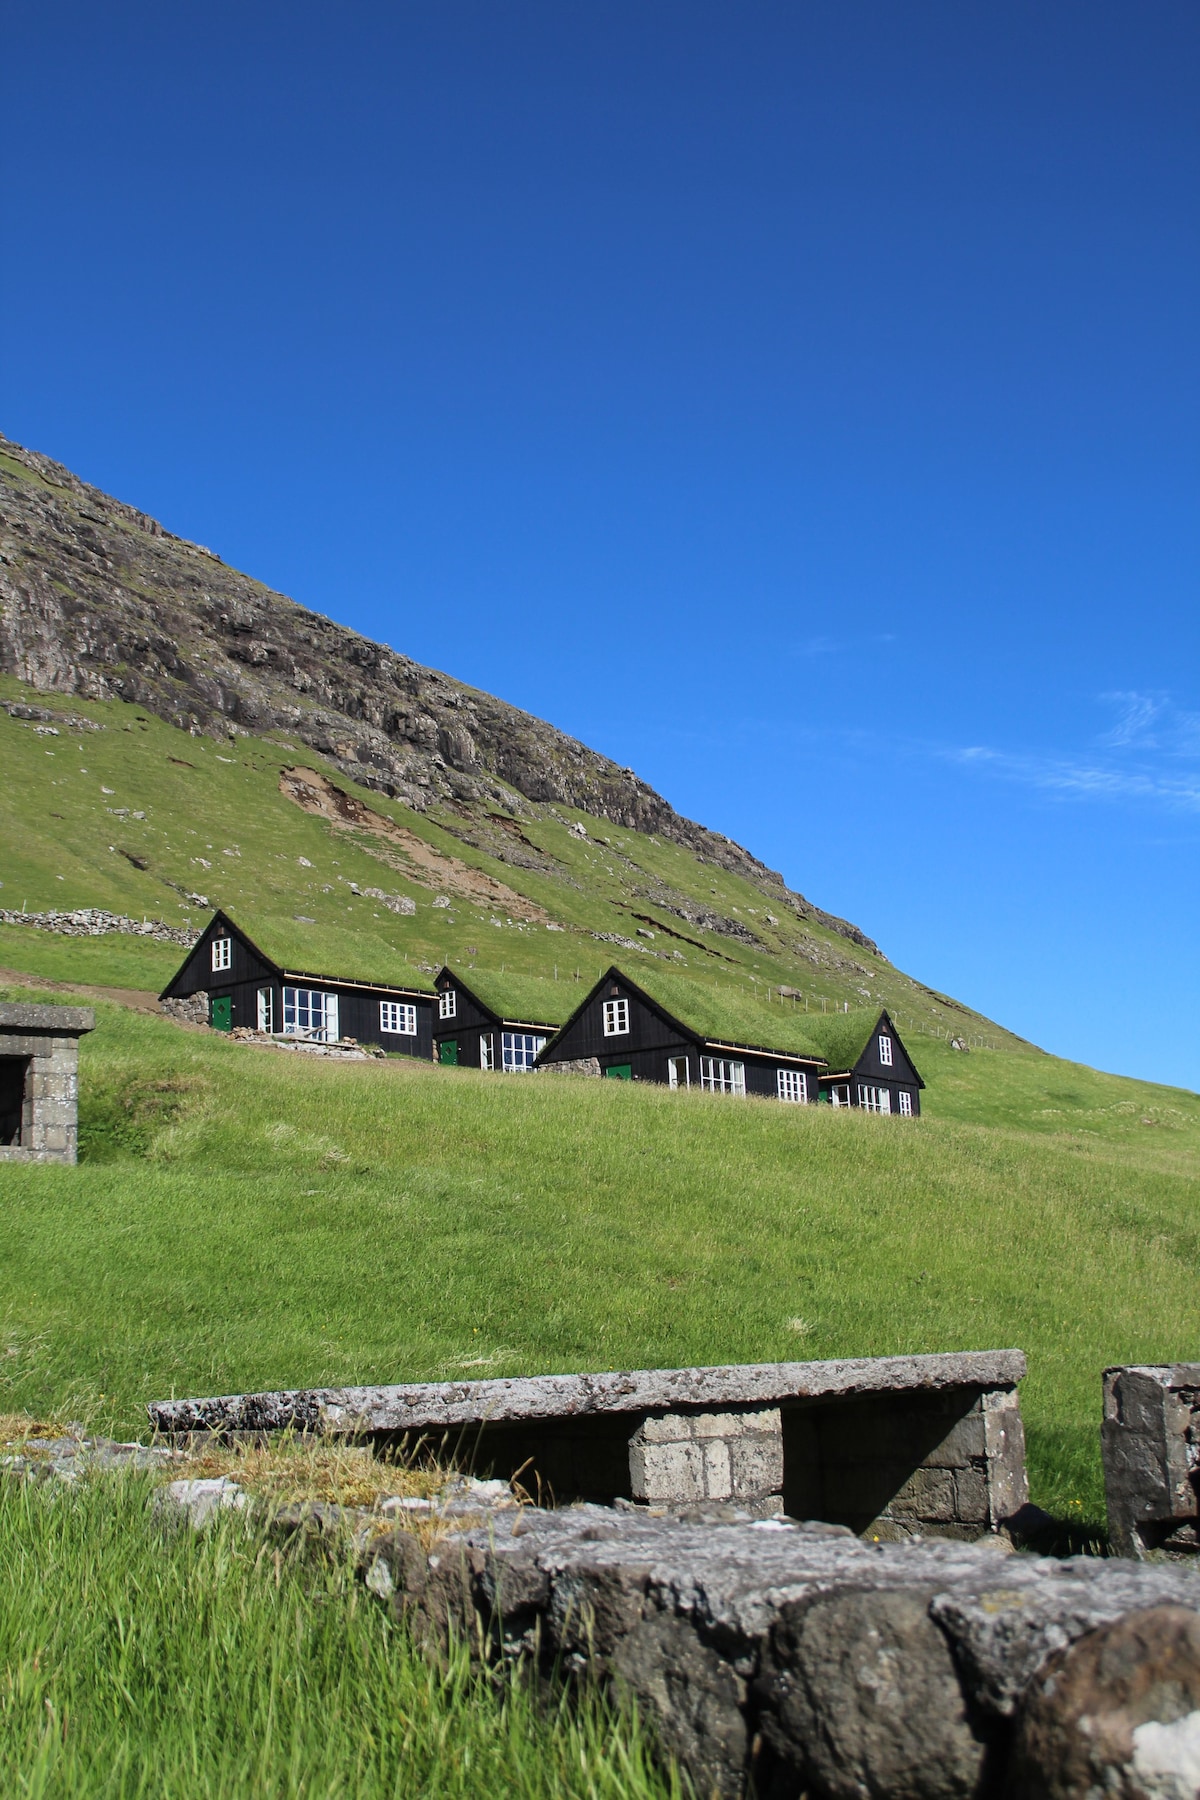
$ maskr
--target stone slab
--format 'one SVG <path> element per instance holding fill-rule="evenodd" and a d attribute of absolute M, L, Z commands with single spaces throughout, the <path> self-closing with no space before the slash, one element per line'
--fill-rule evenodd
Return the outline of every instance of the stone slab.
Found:
<path fill-rule="evenodd" d="M 77 1036 L 95 1030 L 95 1016 L 93 1008 L 10 1002 L 0 1002 L 0 1034 L 25 1032 L 65 1037 Z"/>
<path fill-rule="evenodd" d="M 415 1431 L 516 1421 L 569 1419 L 612 1413 L 644 1414 L 848 1399 L 890 1393 L 1013 1388 L 1026 1372 L 1026 1359 L 1019 1350 L 994 1351 L 579 1374 L 371 1387 L 292 1390 L 151 1403 L 147 1409 L 154 1428 L 164 1432 L 296 1429 L 377 1432 Z"/>

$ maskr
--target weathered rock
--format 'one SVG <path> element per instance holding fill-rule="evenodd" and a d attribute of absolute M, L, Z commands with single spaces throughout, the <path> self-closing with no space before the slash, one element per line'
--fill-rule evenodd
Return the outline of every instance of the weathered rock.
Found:
<path fill-rule="evenodd" d="M 1200 1612 L 1168 1604 L 1130 1613 L 1090 1633 L 1050 1658 L 1037 1674 L 1025 1697 L 1016 1733 L 1009 1788 L 1013 1800 L 1090 1800 L 1095 1794 L 1119 1800 L 1193 1800 L 1200 1791 Z"/>
<path fill-rule="evenodd" d="M 1104 1372 L 1104 1412 L 1101 1434 L 1110 1538 L 1118 1555 L 1140 1557 L 1149 1550 L 1174 1545 L 1185 1551 L 1200 1550 L 1200 1364 L 1113 1367 Z"/>
<path fill-rule="evenodd" d="M 785 1606 L 771 1634 L 760 1691 L 771 1697 L 763 1735 L 774 1755 L 776 1770 L 791 1770 L 798 1788 L 814 1787 L 831 1800 L 897 1800 L 906 1795 L 925 1800 L 966 1800 L 982 1791 L 987 1744 L 969 1717 L 949 1642 L 930 1616 L 931 1590 L 918 1588 L 877 1591 L 867 1588 Z"/>
<path fill-rule="evenodd" d="M 525 1509 L 496 1516 L 485 1529 L 444 1538 L 423 1562 L 392 1551 L 389 1596 L 434 1644 L 452 1632 L 502 1658 L 531 1657 L 545 1670 L 589 1672 L 633 1689 L 666 1747 L 682 1757 L 701 1793 L 734 1797 L 752 1769 L 764 1800 L 885 1796 L 890 1800 L 996 1793 L 1021 1696 L 1048 1659 L 1098 1628 L 1150 1608 L 1173 1608 L 1200 1622 L 1200 1577 L 1188 1568 L 1080 1558 L 1063 1563 L 950 1541 L 874 1544 L 781 1521 L 701 1525 L 583 1505 L 552 1514 Z M 1142 1735 L 1143 1757 L 1191 1754 L 1177 1715 L 1172 1743 Z"/>
<path fill-rule="evenodd" d="M 239 1485 L 226 1476 L 195 1479 L 183 1479 L 167 1484 L 155 1497 L 161 1512 L 179 1514 L 194 1530 L 201 1530 L 221 1511 L 246 1509 L 250 1504 L 249 1498 Z"/>
<path fill-rule="evenodd" d="M 876 948 L 861 931 L 788 890 L 781 877 L 728 838 L 684 819 L 640 778 L 543 722 L 296 605 L 222 563 L 211 551 L 174 536 L 146 515 L 84 483 L 63 466 L 0 437 L 8 467 L 0 467 L 0 669 L 46 692 L 134 701 L 179 727 L 220 735 L 279 730 L 319 751 L 358 784 L 400 799 L 421 811 L 443 799 L 512 808 L 520 799 L 560 804 L 683 844 L 702 859 L 748 879 L 777 905 L 870 949 Z M 723 918 L 717 929 L 744 932 L 741 923 Z"/>

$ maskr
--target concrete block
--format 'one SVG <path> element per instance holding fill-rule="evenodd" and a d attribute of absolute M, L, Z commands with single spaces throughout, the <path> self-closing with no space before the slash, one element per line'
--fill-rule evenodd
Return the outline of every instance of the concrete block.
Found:
<path fill-rule="evenodd" d="M 954 1472 L 947 1470 L 921 1468 L 914 1472 L 898 1491 L 887 1506 L 885 1515 L 897 1519 L 949 1524 L 957 1522 L 957 1496 Z"/>
<path fill-rule="evenodd" d="M 709 1412 L 694 1414 L 691 1419 L 692 1434 L 699 1439 L 714 1438 L 729 1439 L 740 1435 L 744 1428 L 743 1420 L 744 1416 L 733 1410 L 726 1412 Z"/>
<path fill-rule="evenodd" d="M 998 1521 L 992 1517 L 991 1492 L 986 1471 L 981 1467 L 955 1469 L 953 1473 L 956 1499 L 955 1515 L 958 1522 L 978 1524 L 982 1531 Z"/>
<path fill-rule="evenodd" d="M 695 1442 L 636 1444 L 631 1447 L 629 1460 L 632 1498 L 647 1502 L 684 1503 L 706 1499 L 704 1449 Z"/>
<path fill-rule="evenodd" d="M 683 1442 L 690 1441 L 693 1435 L 693 1421 L 689 1416 L 678 1414 L 647 1416 L 638 1429 L 636 1436 L 638 1441 L 646 1444 Z"/>
<path fill-rule="evenodd" d="M 729 1447 L 732 1493 L 736 1498 L 755 1498 L 782 1492 L 784 1473 L 783 1443 L 782 1436 L 763 1433 L 733 1441 Z"/>
<path fill-rule="evenodd" d="M 1014 1516 L 1028 1501 L 1025 1437 L 1018 1396 L 1015 1389 L 1001 1389 L 983 1395 L 983 1410 L 989 1493 L 990 1522 L 994 1525 Z"/>
<path fill-rule="evenodd" d="M 734 1491 L 731 1470 L 730 1446 L 722 1439 L 707 1438 L 698 1444 L 703 1456 L 703 1474 L 705 1497 L 713 1499 L 728 1499 Z"/>
<path fill-rule="evenodd" d="M 952 1424 L 945 1438 L 925 1455 L 924 1463 L 926 1467 L 955 1468 L 969 1467 L 975 1459 L 983 1458 L 987 1453 L 985 1419 L 981 1410 L 975 1409 Z"/>

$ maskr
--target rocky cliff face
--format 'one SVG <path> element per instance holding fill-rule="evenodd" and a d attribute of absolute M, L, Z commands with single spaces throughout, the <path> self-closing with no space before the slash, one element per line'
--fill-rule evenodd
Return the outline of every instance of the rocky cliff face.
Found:
<path fill-rule="evenodd" d="M 350 779 L 423 811 L 438 802 L 519 812 L 523 801 L 562 805 L 682 844 L 701 858 L 747 877 L 775 900 L 873 950 L 860 930 L 815 908 L 740 846 L 684 818 L 643 781 L 537 718 L 335 624 L 229 568 L 211 551 L 176 537 L 147 515 L 100 492 L 48 458 L 0 437 L 0 669 L 46 691 L 133 702 L 184 729 L 220 736 L 280 729 L 326 756 Z"/>

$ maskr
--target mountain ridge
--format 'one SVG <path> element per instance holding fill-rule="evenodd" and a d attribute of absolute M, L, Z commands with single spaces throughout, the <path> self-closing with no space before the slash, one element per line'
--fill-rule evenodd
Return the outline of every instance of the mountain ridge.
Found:
<path fill-rule="evenodd" d="M 440 803 L 487 824 L 498 807 L 518 816 L 525 802 L 559 805 L 679 844 L 704 861 L 749 880 L 775 902 L 877 955 L 883 954 L 861 928 L 816 906 L 738 843 L 682 816 L 641 778 L 540 719 L 315 613 L 225 564 L 212 550 L 174 535 L 149 515 L 83 481 L 65 466 L 0 436 L 0 669 L 42 692 L 133 701 L 174 726 L 216 738 L 284 730 L 317 751 L 353 782 L 423 812 Z"/>

